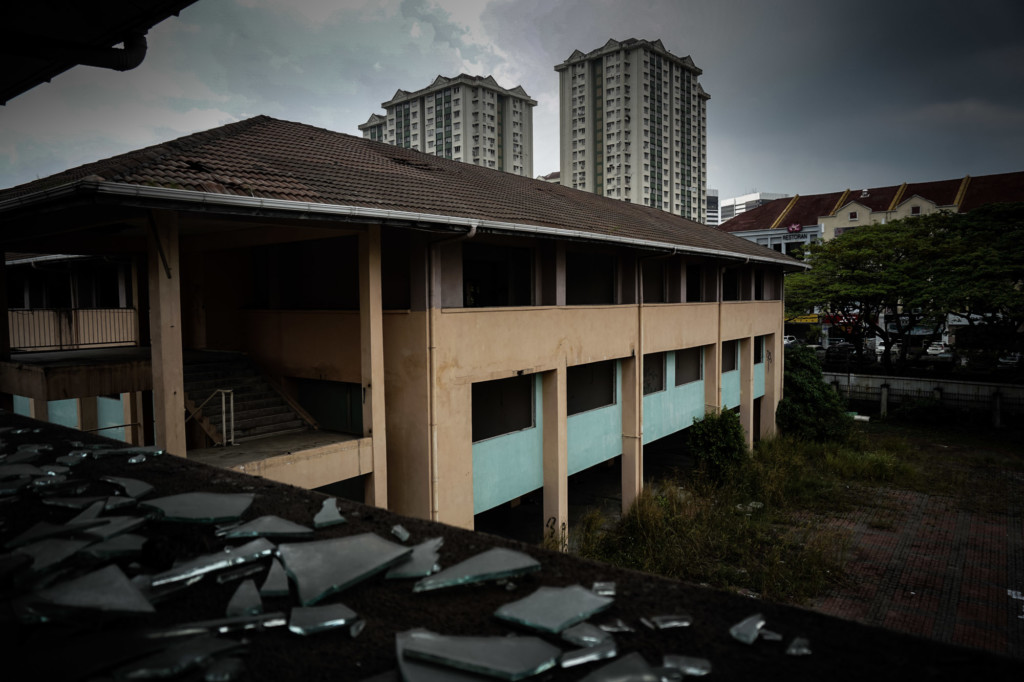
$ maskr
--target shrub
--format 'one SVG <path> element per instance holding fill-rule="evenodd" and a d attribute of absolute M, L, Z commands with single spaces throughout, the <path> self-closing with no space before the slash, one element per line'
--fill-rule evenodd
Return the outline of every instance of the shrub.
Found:
<path fill-rule="evenodd" d="M 748 454 L 745 435 L 737 415 L 730 411 L 723 411 L 717 415 L 711 414 L 705 415 L 703 419 L 694 419 L 693 425 L 688 429 L 688 446 L 703 470 L 714 479 L 719 480 L 726 474 L 733 470 L 747 458 Z"/>
<path fill-rule="evenodd" d="M 776 424 L 782 432 L 800 439 L 822 442 L 831 441 L 844 441 L 848 439 L 852 429 L 853 420 L 846 412 L 842 399 L 823 379 L 820 365 L 812 350 L 799 346 L 785 347 L 785 364 L 783 384 L 784 397 L 779 403 L 776 416 Z"/>

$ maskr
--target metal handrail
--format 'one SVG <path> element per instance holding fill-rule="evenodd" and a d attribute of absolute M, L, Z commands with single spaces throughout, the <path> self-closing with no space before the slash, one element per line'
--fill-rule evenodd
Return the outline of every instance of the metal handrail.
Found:
<path fill-rule="evenodd" d="M 217 388 L 206 399 L 193 410 L 188 410 L 192 413 L 185 420 L 186 424 L 191 419 L 201 412 L 202 408 L 216 395 L 220 394 L 221 400 L 221 432 L 223 441 L 222 445 L 235 445 L 235 415 L 233 389 L 229 389 Z M 228 422 L 228 410 L 225 408 L 230 408 L 230 422 Z M 228 423 L 230 423 L 230 431 L 228 428 Z"/>

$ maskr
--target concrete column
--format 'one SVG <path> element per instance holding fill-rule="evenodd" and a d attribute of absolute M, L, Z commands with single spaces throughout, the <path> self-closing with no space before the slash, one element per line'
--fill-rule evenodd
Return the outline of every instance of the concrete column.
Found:
<path fill-rule="evenodd" d="M 29 417 L 40 421 L 49 422 L 48 409 L 48 401 L 45 399 L 41 399 L 31 398 L 29 401 Z"/>
<path fill-rule="evenodd" d="M 77 399 L 77 428 L 81 431 L 95 431 L 98 427 L 98 398 L 95 396 L 91 396 Z"/>
<path fill-rule="evenodd" d="M 888 412 L 889 390 L 889 384 L 882 384 L 880 388 L 880 416 L 883 418 L 887 417 Z"/>
<path fill-rule="evenodd" d="M 753 395 L 754 391 L 753 362 L 754 357 L 753 348 L 753 337 L 739 338 L 740 390 L 740 422 L 745 434 L 748 448 L 753 446 Z"/>
<path fill-rule="evenodd" d="M 385 405 L 381 273 L 381 249 L 380 226 L 372 225 L 359 235 L 359 276 L 361 351 L 361 380 L 363 391 L 363 436 L 373 438 L 373 470 L 366 482 L 365 503 L 380 507 L 387 507 L 387 478 Z"/>
<path fill-rule="evenodd" d="M 621 475 L 622 497 L 622 513 L 627 512 L 641 491 L 643 480 L 642 412 L 643 372 L 642 354 L 638 352 L 635 356 L 622 360 L 622 470 Z"/>
<path fill-rule="evenodd" d="M 568 545 L 567 398 L 566 379 L 567 373 L 563 358 L 556 369 L 542 374 L 543 470 L 543 504 L 545 535 L 552 534 L 562 552 L 567 551 Z"/>
<path fill-rule="evenodd" d="M 705 412 L 717 414 L 721 409 L 722 402 L 721 393 L 721 384 L 720 343 L 704 345 L 703 360 L 704 392 Z"/>
<path fill-rule="evenodd" d="M 186 456 L 181 321 L 179 246 L 177 214 L 167 211 L 154 211 L 152 215 L 153 227 L 148 239 L 148 268 L 151 352 L 155 433 L 156 445 L 175 455 Z"/>
<path fill-rule="evenodd" d="M 776 434 L 776 425 L 775 421 L 778 402 L 782 399 L 782 384 L 784 357 L 784 352 L 781 342 L 782 334 L 771 334 L 764 337 L 765 384 L 765 393 L 761 401 L 760 422 L 760 438 L 768 438 Z"/>
<path fill-rule="evenodd" d="M 123 409 L 123 423 L 127 425 L 125 428 L 125 438 L 128 443 L 132 445 L 140 446 L 144 445 L 142 422 L 142 392 L 128 392 L 121 394 L 122 405 Z"/>

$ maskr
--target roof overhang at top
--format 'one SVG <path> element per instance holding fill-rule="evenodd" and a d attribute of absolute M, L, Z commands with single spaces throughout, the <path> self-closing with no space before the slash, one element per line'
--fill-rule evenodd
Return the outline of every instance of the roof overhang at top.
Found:
<path fill-rule="evenodd" d="M 105 0 L 101 2 L 57 2 L 53 0 L 9 0 L 0 11 L 0 52 L 3 56 L 3 67 L 0 71 L 0 104 L 5 104 L 15 97 L 80 64 L 87 64 L 126 71 L 140 64 L 146 53 L 145 35 L 151 28 L 190 5 L 197 0 Z M 124 50 L 113 47 L 125 42 Z"/>
<path fill-rule="evenodd" d="M 790 258 L 779 258 L 775 252 L 766 249 L 764 256 L 618 235 L 610 235 L 544 225 L 397 210 L 275 199 L 84 179 L 0 202 L 0 216 L 4 216 L 4 222 L 14 222 L 20 217 L 32 216 L 42 209 L 74 208 L 86 205 L 181 211 L 257 217 L 262 220 L 289 219 L 382 224 L 405 228 L 464 233 L 488 232 L 610 244 L 669 253 L 685 254 L 778 266 L 790 271 L 806 269 L 807 265 Z M 0 250 L 12 242 L 0 231 Z M 69 232 L 80 228 L 68 226 Z"/>

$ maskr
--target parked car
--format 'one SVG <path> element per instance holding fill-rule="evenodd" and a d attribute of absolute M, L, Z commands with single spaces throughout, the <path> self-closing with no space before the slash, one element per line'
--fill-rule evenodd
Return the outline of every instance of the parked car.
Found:
<path fill-rule="evenodd" d="M 794 345 L 792 344 L 798 343 L 797 337 L 793 335 L 785 335 L 783 338 L 783 342 L 784 346 Z"/>
<path fill-rule="evenodd" d="M 1022 354 L 1019 352 L 1013 352 L 1009 353 L 1005 353 L 999 357 L 997 363 L 999 367 L 1017 367 L 1021 365 L 1022 359 Z"/>
<path fill-rule="evenodd" d="M 891 357 L 896 358 L 899 356 L 901 349 L 901 342 L 895 342 L 892 344 Z M 886 347 L 883 343 L 876 344 L 875 353 L 880 356 L 884 354 Z"/>
<path fill-rule="evenodd" d="M 945 343 L 939 342 L 933 342 L 927 347 L 926 352 L 927 355 L 938 355 L 949 352 L 948 348 Z"/>

